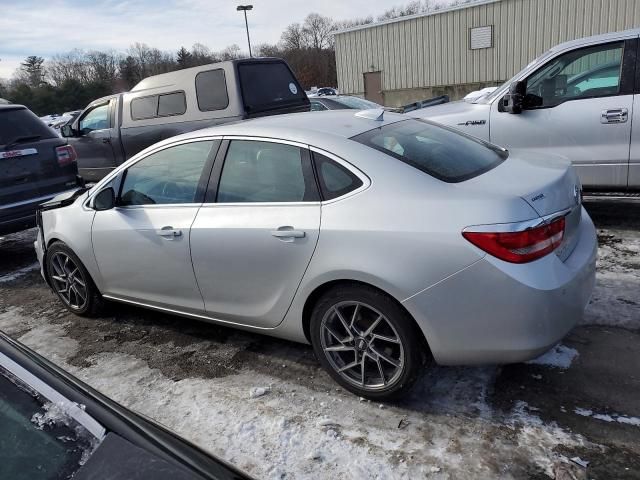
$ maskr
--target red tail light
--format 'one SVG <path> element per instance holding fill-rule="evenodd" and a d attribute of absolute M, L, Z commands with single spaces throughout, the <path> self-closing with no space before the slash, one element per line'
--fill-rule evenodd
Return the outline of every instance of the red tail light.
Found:
<path fill-rule="evenodd" d="M 561 217 L 547 224 L 517 232 L 481 232 L 465 231 L 461 234 L 474 245 L 488 253 L 502 260 L 513 263 L 526 263 L 540 258 L 554 251 L 562 242 L 565 229 L 565 218 Z"/>
<path fill-rule="evenodd" d="M 58 164 L 61 166 L 65 166 L 71 164 L 77 160 L 77 155 L 74 148 L 70 145 L 60 146 L 55 148 Z"/>

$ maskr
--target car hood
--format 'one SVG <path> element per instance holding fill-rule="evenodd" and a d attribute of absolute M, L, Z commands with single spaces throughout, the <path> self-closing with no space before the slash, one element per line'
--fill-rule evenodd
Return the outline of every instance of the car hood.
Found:
<path fill-rule="evenodd" d="M 410 113 L 411 117 L 425 119 L 453 127 L 461 130 L 466 133 L 485 140 L 489 141 L 489 127 L 490 105 L 470 103 L 463 101 L 457 101 L 433 106 L 414 111 Z"/>

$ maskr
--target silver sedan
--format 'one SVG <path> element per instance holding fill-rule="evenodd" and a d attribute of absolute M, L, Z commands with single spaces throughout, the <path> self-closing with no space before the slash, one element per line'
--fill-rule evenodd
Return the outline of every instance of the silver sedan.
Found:
<path fill-rule="evenodd" d="M 537 356 L 558 342 L 581 317 L 595 283 L 596 235 L 593 223 L 581 204 L 581 188 L 573 167 L 565 160 L 508 151 L 441 126 L 393 113 L 333 111 L 276 116 L 206 129 L 171 138 L 141 152 L 89 190 L 46 203 L 39 214 L 40 233 L 35 244 L 45 280 L 69 310 L 80 315 L 96 315 L 107 299 L 312 344 L 318 359 L 338 383 L 355 394 L 372 399 L 390 398 L 406 391 L 431 360 L 444 365 L 518 362 Z"/>

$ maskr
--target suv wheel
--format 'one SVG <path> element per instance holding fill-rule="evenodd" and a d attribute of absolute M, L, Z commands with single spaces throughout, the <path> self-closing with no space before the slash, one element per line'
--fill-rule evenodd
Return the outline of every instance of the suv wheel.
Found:
<path fill-rule="evenodd" d="M 372 288 L 361 286 L 346 286 L 333 289 L 323 295 L 316 304 L 311 317 L 310 332 L 314 350 L 322 365 L 337 382 L 352 393 L 373 400 L 386 400 L 400 396 L 412 387 L 423 365 L 424 354 L 416 324 L 393 299 Z"/>
<path fill-rule="evenodd" d="M 78 315 L 85 316 L 94 316 L 103 308 L 103 300 L 87 271 L 80 260 L 67 245 L 61 242 L 56 242 L 46 251 L 46 270 L 50 285 L 68 310 Z"/>

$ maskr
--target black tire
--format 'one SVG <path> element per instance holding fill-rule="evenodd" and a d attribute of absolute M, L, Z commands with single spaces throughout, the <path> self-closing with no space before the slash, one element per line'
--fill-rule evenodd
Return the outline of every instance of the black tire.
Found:
<path fill-rule="evenodd" d="M 54 243 L 47 249 L 45 261 L 47 277 L 50 285 L 60 300 L 69 311 L 80 316 L 92 317 L 100 314 L 104 309 L 104 301 L 88 272 L 79 258 L 65 243 L 59 241 Z M 66 267 L 62 264 L 67 257 Z M 61 291 L 66 286 L 66 293 Z M 68 288 L 70 283 L 73 288 Z M 85 286 L 83 293 L 82 284 Z M 85 298 L 80 294 L 85 293 Z"/>
<path fill-rule="evenodd" d="M 361 397 L 376 401 L 389 400 L 401 397 L 412 387 L 430 355 L 421 333 L 414 321 L 396 301 L 379 290 L 364 285 L 347 284 L 333 288 L 322 295 L 313 307 L 310 323 L 310 337 L 316 356 L 322 365 L 336 382 L 349 391 Z M 336 306 L 342 313 L 343 321 L 347 315 L 355 320 L 353 327 L 346 325 L 335 312 Z M 363 336 L 382 314 L 383 318 L 368 336 Z M 341 369 L 360 361 L 359 365 L 339 373 Z M 396 362 L 399 366 L 383 361 L 385 357 Z M 355 338 L 353 344 L 348 341 L 347 334 Z M 358 384 L 358 378 L 369 385 Z M 328 352 L 325 348 L 342 350 Z M 380 372 L 371 374 L 372 368 Z M 391 339 L 400 340 L 396 345 Z M 382 325 L 383 319 L 389 325 Z M 375 335 L 380 338 L 369 338 Z"/>

